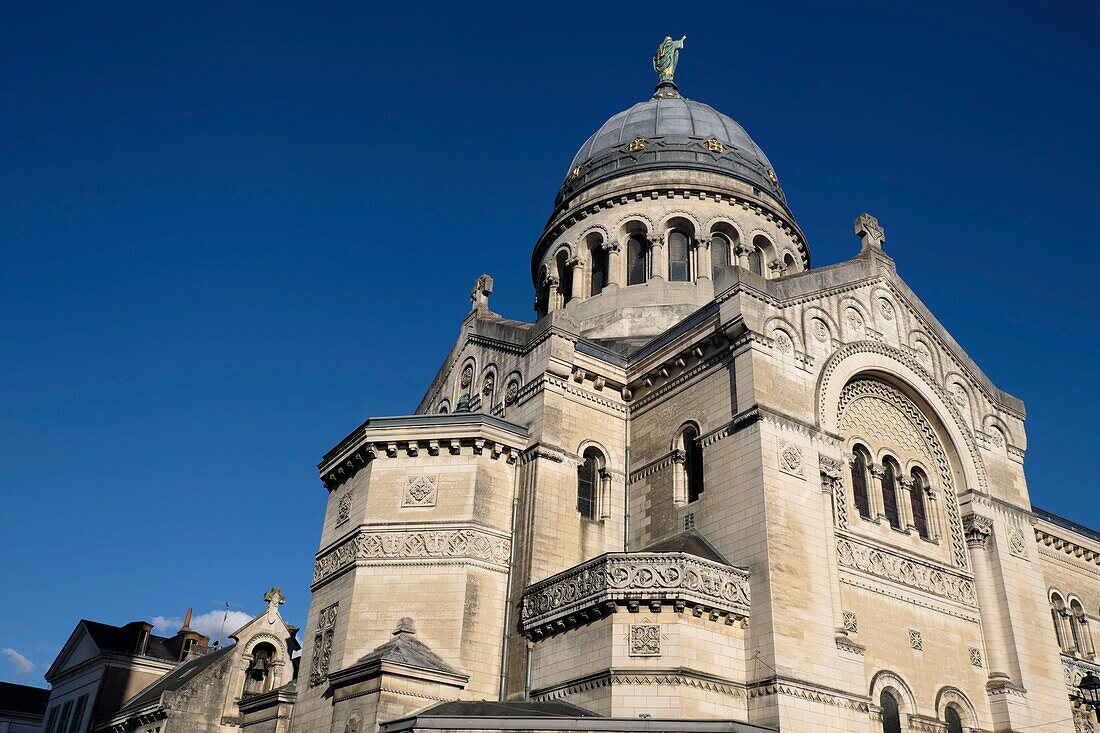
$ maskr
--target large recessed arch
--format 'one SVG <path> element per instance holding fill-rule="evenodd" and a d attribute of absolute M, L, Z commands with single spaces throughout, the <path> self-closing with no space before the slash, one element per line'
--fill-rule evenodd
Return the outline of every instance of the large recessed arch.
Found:
<path fill-rule="evenodd" d="M 843 389 L 856 376 L 866 376 L 880 379 L 897 387 L 923 409 L 927 410 L 946 434 L 944 443 L 953 446 L 962 480 L 956 489 L 959 494 L 969 487 L 988 492 L 988 478 L 974 437 L 957 407 L 942 387 L 935 383 L 915 358 L 894 347 L 879 342 L 864 341 L 846 345 L 828 358 L 818 379 L 816 414 L 818 428 L 832 435 L 839 434 L 839 415 L 837 409 Z"/>

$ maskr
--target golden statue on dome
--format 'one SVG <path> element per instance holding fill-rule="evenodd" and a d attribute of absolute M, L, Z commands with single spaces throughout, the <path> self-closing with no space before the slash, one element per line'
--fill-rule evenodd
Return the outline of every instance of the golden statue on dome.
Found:
<path fill-rule="evenodd" d="M 670 36 L 666 36 L 655 52 L 653 63 L 654 70 L 658 73 L 661 82 L 672 82 L 678 61 L 680 51 L 683 47 L 687 36 L 683 36 L 678 40 L 673 40 Z"/>

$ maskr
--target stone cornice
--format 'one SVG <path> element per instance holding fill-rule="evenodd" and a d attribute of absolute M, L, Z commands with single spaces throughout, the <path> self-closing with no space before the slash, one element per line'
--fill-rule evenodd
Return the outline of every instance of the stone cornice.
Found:
<path fill-rule="evenodd" d="M 1041 545 L 1040 549 L 1048 548 L 1052 551 L 1059 551 L 1072 557 L 1094 565 L 1100 566 L 1100 553 L 1093 547 L 1086 546 L 1086 542 L 1070 540 L 1065 537 L 1066 532 L 1062 528 L 1056 527 L 1044 521 L 1040 520 L 1034 531 L 1037 542 Z"/>
<path fill-rule="evenodd" d="M 720 694 L 743 698 L 747 696 L 745 684 L 734 680 L 688 668 L 679 668 L 612 669 L 604 670 L 550 686 L 530 691 L 532 698 L 539 700 L 550 700 L 565 699 L 570 695 L 616 685 L 653 685 L 690 687 Z"/>
<path fill-rule="evenodd" d="M 318 467 L 323 483 L 331 490 L 352 476 L 374 459 L 384 457 L 394 458 L 400 455 L 419 456 L 421 451 L 430 456 L 460 454 L 464 448 L 476 454 L 486 453 L 494 458 L 504 457 L 510 462 L 514 462 L 519 452 L 526 447 L 528 432 L 526 428 L 493 416 L 480 413 L 435 414 L 390 418 L 372 418 L 364 423 L 327 454 Z"/>
<path fill-rule="evenodd" d="M 679 613 L 689 608 L 697 617 L 707 613 L 712 620 L 723 618 L 728 624 L 747 617 L 750 604 L 749 575 L 747 571 L 684 553 L 608 553 L 532 585 L 525 590 L 521 601 L 520 626 L 526 636 L 535 637 L 555 634 L 615 612 L 621 605 L 635 610 L 642 605 L 651 606 L 672 605 Z"/>

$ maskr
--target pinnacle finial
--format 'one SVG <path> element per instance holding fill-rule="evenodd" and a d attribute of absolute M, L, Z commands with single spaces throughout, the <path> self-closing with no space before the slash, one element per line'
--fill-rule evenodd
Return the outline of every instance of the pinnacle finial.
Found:
<path fill-rule="evenodd" d="M 414 635 L 416 634 L 414 622 L 411 617 L 404 617 L 399 620 L 393 634 L 394 636 L 404 634 Z"/>

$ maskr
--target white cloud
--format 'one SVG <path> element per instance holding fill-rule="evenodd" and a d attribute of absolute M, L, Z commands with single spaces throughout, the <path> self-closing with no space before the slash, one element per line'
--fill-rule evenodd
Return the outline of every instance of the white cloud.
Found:
<path fill-rule="evenodd" d="M 17 674 L 22 675 L 29 674 L 35 670 L 36 665 L 27 658 L 12 648 L 3 648 L 3 653 L 7 655 L 14 666 Z"/>
<path fill-rule="evenodd" d="M 194 630 L 210 638 L 211 644 L 217 641 L 223 646 L 228 642 L 228 635 L 239 629 L 253 617 L 249 614 L 241 611 L 216 609 L 203 614 L 192 616 L 190 627 Z M 183 623 L 183 618 L 176 616 L 172 617 L 156 616 L 151 621 L 156 632 L 162 635 L 172 636 L 179 630 Z"/>

